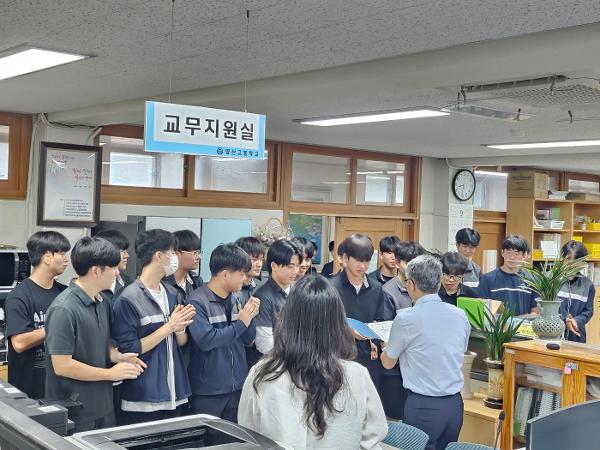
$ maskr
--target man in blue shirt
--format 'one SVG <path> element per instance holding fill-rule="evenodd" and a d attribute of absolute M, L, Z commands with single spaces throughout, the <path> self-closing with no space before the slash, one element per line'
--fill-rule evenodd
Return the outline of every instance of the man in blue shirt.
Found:
<path fill-rule="evenodd" d="M 470 326 L 464 311 L 442 302 L 438 294 L 442 276 L 442 265 L 434 256 L 423 255 L 411 260 L 406 269 L 406 288 L 415 306 L 401 310 L 394 320 L 388 344 L 381 356 L 381 360 L 385 369 L 392 369 L 398 360 L 403 377 L 404 386 L 407 390 L 407 397 L 404 410 L 404 422 L 420 429 L 428 434 L 429 438 L 426 450 L 444 450 L 448 443 L 458 439 L 463 420 L 463 402 L 460 392 L 464 383 L 462 371 L 463 357 L 467 348 L 470 331 Z"/>
<path fill-rule="evenodd" d="M 529 257 L 530 250 L 529 243 L 522 236 L 514 235 L 509 235 L 503 241 L 501 254 L 503 258 L 503 266 L 485 274 L 481 275 L 477 291 L 480 298 L 499 300 L 503 302 L 506 307 L 511 309 L 516 316 L 521 315 L 539 312 L 535 299 L 537 295 L 525 286 L 519 272 L 520 265 Z"/>

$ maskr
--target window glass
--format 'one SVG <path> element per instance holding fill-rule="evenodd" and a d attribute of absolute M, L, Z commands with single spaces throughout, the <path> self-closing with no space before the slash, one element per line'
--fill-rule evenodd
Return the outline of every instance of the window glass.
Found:
<path fill-rule="evenodd" d="M 569 179 L 568 188 L 569 191 L 574 191 L 591 192 L 596 193 L 600 191 L 600 183 L 596 181 L 588 181 L 572 179 Z"/>
<path fill-rule="evenodd" d="M 204 156 L 197 156 L 195 160 L 195 189 L 200 190 L 210 190 L 255 193 L 267 193 L 268 187 L 268 151 L 265 151 L 265 158 L 261 160 L 232 158 Z"/>
<path fill-rule="evenodd" d="M 475 171 L 476 185 L 474 196 L 474 209 L 505 212 L 507 208 L 507 187 L 508 175 L 505 173 L 495 173 L 491 172 Z"/>
<path fill-rule="evenodd" d="M 0 125 L 0 180 L 8 180 L 9 158 L 9 127 L 7 126 Z"/>
<path fill-rule="evenodd" d="M 301 201 L 325 203 L 348 203 L 350 179 L 350 158 L 293 152 L 291 198 L 295 201 Z"/>
<path fill-rule="evenodd" d="M 143 149 L 143 140 L 110 136 L 100 136 L 100 144 L 103 148 L 102 184 L 122 186 L 162 188 L 183 189 L 183 174 L 184 158 L 182 154 L 159 153 L 146 153 Z"/>
<path fill-rule="evenodd" d="M 368 160 L 357 160 L 357 169 L 356 204 L 371 204 L 392 205 L 392 203 L 402 205 L 404 202 L 404 182 L 405 164 Z"/>

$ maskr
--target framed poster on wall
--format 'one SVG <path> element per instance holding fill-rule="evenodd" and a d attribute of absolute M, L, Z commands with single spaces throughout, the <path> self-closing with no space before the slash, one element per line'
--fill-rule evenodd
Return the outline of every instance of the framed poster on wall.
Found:
<path fill-rule="evenodd" d="M 42 226 L 77 227 L 89 227 L 97 225 L 99 221 L 101 177 L 101 147 L 45 142 L 41 142 L 40 154 L 37 224 Z"/>

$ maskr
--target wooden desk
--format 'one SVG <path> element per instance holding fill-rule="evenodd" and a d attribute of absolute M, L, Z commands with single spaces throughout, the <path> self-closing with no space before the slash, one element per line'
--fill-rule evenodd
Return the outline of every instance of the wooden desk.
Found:
<path fill-rule="evenodd" d="M 464 406 L 463 425 L 459 437 L 459 441 L 483 444 L 493 447 L 498 425 L 498 421 L 500 410 L 493 409 L 486 407 L 483 403 L 484 395 L 475 392 L 473 399 L 464 400 Z"/>

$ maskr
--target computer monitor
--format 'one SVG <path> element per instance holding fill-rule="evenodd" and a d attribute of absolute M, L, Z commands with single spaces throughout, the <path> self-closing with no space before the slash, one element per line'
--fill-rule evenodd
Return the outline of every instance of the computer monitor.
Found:
<path fill-rule="evenodd" d="M 600 417 L 600 400 L 595 400 L 555 410 L 551 413 L 528 420 L 527 445 L 527 450 L 589 450 L 596 447 L 600 439 L 600 427 L 598 427 L 598 417 Z"/>

